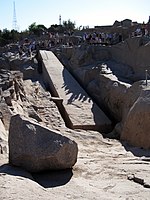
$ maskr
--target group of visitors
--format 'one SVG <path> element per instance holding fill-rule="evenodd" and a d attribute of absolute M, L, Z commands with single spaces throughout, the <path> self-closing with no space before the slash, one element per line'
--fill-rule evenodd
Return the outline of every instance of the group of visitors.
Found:
<path fill-rule="evenodd" d="M 31 42 L 26 42 L 26 41 L 20 45 L 19 43 L 18 48 L 19 57 L 22 58 L 22 56 L 28 56 L 32 58 L 32 52 L 35 51 L 36 51 L 37 45 L 35 41 Z"/>
<path fill-rule="evenodd" d="M 150 30 L 150 24 L 146 23 L 148 24 L 146 24 L 143 22 L 142 26 L 137 27 L 135 31 L 133 32 L 132 33 L 132 37 L 139 36 L 149 36 Z"/>
<path fill-rule="evenodd" d="M 118 42 L 122 41 L 122 35 L 117 33 L 111 33 L 99 32 L 87 33 L 85 32 L 83 36 L 83 41 L 88 43 L 91 44 L 102 44 L 109 45 L 115 43 L 117 40 Z"/>
<path fill-rule="evenodd" d="M 61 33 L 55 32 L 57 33 L 51 32 L 47 33 L 43 39 L 39 39 L 35 41 L 30 41 L 27 39 L 23 40 L 25 41 L 20 45 L 18 45 L 18 50 L 20 58 L 24 55 L 28 56 L 32 58 L 32 52 L 36 52 L 40 49 L 45 49 L 49 50 L 53 48 L 54 47 L 62 45 L 71 47 L 69 46 L 79 45 L 83 43 L 90 44 L 108 45 L 112 45 L 120 42 L 123 41 L 123 37 L 122 33 L 112 32 L 108 32 L 92 31 L 87 30 L 87 32 L 81 32 L 81 36 L 75 36 L 74 37 L 73 32 L 66 32 L 59 34 Z M 128 37 L 145 36 L 149 36 L 150 30 L 150 22 L 146 24 L 143 21 L 143 24 L 136 27 L 135 31 L 130 32 Z"/>
<path fill-rule="evenodd" d="M 19 44 L 18 46 L 18 50 L 20 58 L 21 58 L 25 55 L 26 56 L 32 57 L 32 54 L 40 49 L 45 49 L 49 50 L 57 46 L 63 45 L 66 46 L 72 46 L 78 44 L 79 44 L 79 39 L 76 39 L 76 44 L 75 42 L 74 44 L 75 40 L 71 39 L 74 37 L 71 33 L 69 34 L 65 32 L 62 34 L 56 33 L 52 33 L 50 32 L 42 38 L 39 38 L 33 41 L 33 40 L 26 39 Z"/>

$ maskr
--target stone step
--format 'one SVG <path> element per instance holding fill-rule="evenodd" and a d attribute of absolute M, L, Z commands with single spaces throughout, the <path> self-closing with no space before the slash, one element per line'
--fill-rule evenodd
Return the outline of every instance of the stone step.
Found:
<path fill-rule="evenodd" d="M 52 97 L 56 97 L 55 101 L 64 120 L 67 127 L 74 129 L 97 130 L 103 132 L 108 132 L 112 129 L 112 124 L 108 117 L 104 113 L 92 100 L 89 96 L 85 91 L 68 71 L 51 51 L 40 50 L 39 54 L 40 60 L 42 64 L 42 76 L 46 87 L 51 93 Z M 59 99 L 63 99 L 60 102 Z M 58 102 L 57 100 L 58 97 Z"/>

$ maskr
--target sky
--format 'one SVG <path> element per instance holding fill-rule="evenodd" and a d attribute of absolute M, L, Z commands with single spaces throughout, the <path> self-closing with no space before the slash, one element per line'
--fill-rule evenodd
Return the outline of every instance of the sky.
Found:
<path fill-rule="evenodd" d="M 53 24 L 59 24 L 59 17 L 61 14 L 61 22 L 70 20 L 76 24 L 76 28 L 83 26 L 88 26 L 90 27 L 106 25 L 112 25 L 116 20 L 121 21 L 125 19 L 131 19 L 132 21 L 136 21 L 140 23 L 145 22 L 146 24 L 150 15 L 150 0 L 0 0 L 0 30 L 6 29 L 11 30 L 13 29 L 13 25 L 15 20 L 19 31 L 23 31 L 27 29 L 32 23 L 36 22 L 36 25 L 42 24 L 49 28 Z M 14 16 L 14 1 L 15 3 L 16 19 Z"/>

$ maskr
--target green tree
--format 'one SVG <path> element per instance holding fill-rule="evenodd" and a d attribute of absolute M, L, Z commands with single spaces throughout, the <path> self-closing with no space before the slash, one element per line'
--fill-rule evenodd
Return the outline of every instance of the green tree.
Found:
<path fill-rule="evenodd" d="M 2 30 L 4 31 L 0 31 L 0 45 L 3 46 L 7 44 L 17 42 L 20 38 L 20 33 L 18 31 L 14 30 L 8 31 L 10 30 L 4 29 Z"/>
<path fill-rule="evenodd" d="M 37 28 L 36 22 L 32 23 L 28 28 L 30 33 L 36 34 L 37 32 L 38 26 Z"/>
<path fill-rule="evenodd" d="M 28 28 L 30 33 L 32 33 L 38 36 L 40 36 L 42 32 L 48 31 L 47 30 L 47 28 L 43 25 L 42 24 L 36 25 L 36 22 L 32 23 Z"/>
<path fill-rule="evenodd" d="M 69 19 L 68 21 L 63 21 L 63 26 L 66 31 L 71 31 L 75 30 L 75 22 L 73 22 Z"/>
<path fill-rule="evenodd" d="M 26 30 L 20 32 L 20 40 L 24 40 L 23 39 L 28 37 L 29 36 L 29 32 L 26 28 Z"/>
<path fill-rule="evenodd" d="M 7 44 L 10 43 L 12 38 L 9 30 L 5 29 L 2 31 L 1 38 L 1 44 L 2 46 Z"/>
<path fill-rule="evenodd" d="M 14 42 L 18 41 L 20 39 L 20 35 L 18 31 L 15 30 L 11 30 L 10 35 L 11 40 Z"/>
<path fill-rule="evenodd" d="M 52 24 L 48 30 L 51 32 L 58 33 L 56 32 L 60 33 L 63 33 L 64 29 L 62 25 L 53 24 L 53 26 Z"/>

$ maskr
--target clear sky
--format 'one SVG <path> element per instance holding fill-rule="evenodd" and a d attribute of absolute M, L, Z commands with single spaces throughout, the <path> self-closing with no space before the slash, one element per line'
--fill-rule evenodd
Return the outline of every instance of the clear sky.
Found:
<path fill-rule="evenodd" d="M 119 21 L 126 19 L 131 19 L 132 21 L 136 21 L 140 23 L 147 22 L 150 15 L 150 0 L 0 0 L 0 31 L 6 28 L 10 31 L 13 27 L 14 15 L 14 9 L 13 2 L 15 2 L 16 16 L 18 26 L 20 31 L 27 29 L 29 25 L 30 25 L 35 21 L 37 25 L 42 24 L 48 28 L 53 24 L 59 24 L 59 15 L 61 15 L 61 21 L 68 21 L 68 19 L 76 23 L 76 27 L 79 27 L 80 25 L 93 27 L 99 25 L 112 25 L 116 19 Z"/>

